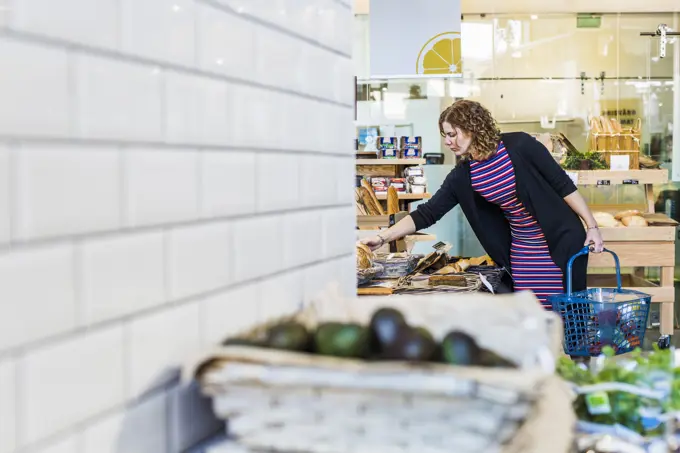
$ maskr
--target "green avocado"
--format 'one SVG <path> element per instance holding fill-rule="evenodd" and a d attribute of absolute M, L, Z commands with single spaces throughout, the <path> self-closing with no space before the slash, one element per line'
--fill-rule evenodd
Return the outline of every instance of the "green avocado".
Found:
<path fill-rule="evenodd" d="M 310 351 L 311 336 L 305 326 L 296 322 L 287 322 L 275 325 L 269 328 L 266 334 L 265 345 L 271 348 L 291 351 L 306 352 Z"/>
<path fill-rule="evenodd" d="M 356 358 L 363 358 L 367 357 L 369 348 L 369 330 L 359 324 L 331 322 L 319 325 L 314 336 L 315 353 L 337 357 Z"/>
<path fill-rule="evenodd" d="M 377 357 L 383 357 L 387 351 L 391 349 L 398 342 L 399 338 L 403 335 L 403 331 L 407 330 L 408 326 L 402 313 L 395 309 L 389 308 L 380 308 L 372 316 L 369 324 L 370 332 L 370 347 L 373 354 Z"/>
<path fill-rule="evenodd" d="M 468 366 L 477 364 L 480 356 L 479 348 L 474 339 L 464 332 L 456 331 L 452 331 L 446 335 L 441 344 L 442 356 L 443 362 L 450 364 L 457 365 Z"/>
<path fill-rule="evenodd" d="M 517 368 L 517 366 L 512 362 L 500 356 L 494 352 L 490 350 L 481 348 L 479 351 L 478 364 L 485 367 L 506 368 Z"/>
<path fill-rule="evenodd" d="M 437 344 L 430 332 L 421 327 L 406 327 L 402 328 L 396 342 L 389 348 L 385 352 L 384 357 L 386 358 L 414 362 L 428 361 L 432 359 L 435 353 Z"/>

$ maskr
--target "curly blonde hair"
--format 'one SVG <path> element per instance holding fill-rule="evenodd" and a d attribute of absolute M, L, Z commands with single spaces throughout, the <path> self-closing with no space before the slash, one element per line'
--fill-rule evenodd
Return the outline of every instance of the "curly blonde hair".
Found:
<path fill-rule="evenodd" d="M 500 140 L 500 131 L 495 120 L 488 109 L 477 102 L 468 100 L 460 100 L 455 102 L 441 113 L 439 120 L 440 135 L 445 136 L 442 123 L 447 122 L 453 127 L 458 127 L 472 136 L 471 146 L 471 152 L 462 159 L 469 159 L 469 157 L 474 151 L 474 159 L 483 160 L 490 158 L 496 151 Z"/>

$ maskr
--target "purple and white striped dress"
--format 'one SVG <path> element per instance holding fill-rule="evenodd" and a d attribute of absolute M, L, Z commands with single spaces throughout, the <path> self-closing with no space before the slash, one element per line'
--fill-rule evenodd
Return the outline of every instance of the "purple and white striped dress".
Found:
<path fill-rule="evenodd" d="M 514 282 L 515 290 L 532 290 L 545 309 L 552 309 L 545 299 L 550 295 L 564 293 L 562 271 L 552 260 L 544 234 L 537 222 L 517 197 L 514 169 L 504 144 L 500 142 L 496 154 L 486 161 L 471 161 L 471 180 L 473 189 L 488 201 L 500 206 L 510 224 L 512 238 L 511 247 L 511 271 Z"/>

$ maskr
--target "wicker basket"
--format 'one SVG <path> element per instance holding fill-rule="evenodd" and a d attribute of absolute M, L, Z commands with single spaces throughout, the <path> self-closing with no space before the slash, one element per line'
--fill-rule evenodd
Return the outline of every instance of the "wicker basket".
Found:
<path fill-rule="evenodd" d="M 640 170 L 640 164 L 639 160 L 640 152 L 641 124 L 641 119 L 638 118 L 632 128 L 622 128 L 616 119 L 610 118 L 601 117 L 597 118 L 592 118 L 590 124 L 589 150 L 600 153 L 608 166 L 611 167 L 611 156 L 629 156 L 629 170 Z"/>
<path fill-rule="evenodd" d="M 467 295 L 459 298 L 450 296 L 404 296 L 390 300 L 389 305 L 402 311 L 410 324 L 426 326 L 440 340 L 449 329 L 460 329 L 474 336 L 481 345 L 523 365 L 521 369 L 502 369 L 459 367 L 432 363 L 370 362 L 238 346 L 223 347 L 196 361 L 188 370 L 198 378 L 204 393 L 212 398 L 215 415 L 229 421 L 229 432 L 241 445 L 261 451 L 309 453 L 468 452 L 567 452 L 550 444 L 554 438 L 538 449 L 530 448 L 530 444 L 548 433 L 544 425 L 538 432 L 525 433 L 532 422 L 546 424 L 548 419 L 536 412 L 552 373 L 551 368 L 539 367 L 541 355 L 560 354 L 562 330 L 557 318 L 551 313 L 543 311 L 531 293 L 517 293 L 509 296 Z M 338 301 L 309 307 L 296 316 L 311 327 L 322 320 L 366 322 L 374 310 L 387 304 L 384 298 L 366 297 L 338 305 Z M 549 431 L 569 432 L 571 425 L 556 421 Z M 566 397 L 564 413 L 568 413 L 569 401 Z"/>

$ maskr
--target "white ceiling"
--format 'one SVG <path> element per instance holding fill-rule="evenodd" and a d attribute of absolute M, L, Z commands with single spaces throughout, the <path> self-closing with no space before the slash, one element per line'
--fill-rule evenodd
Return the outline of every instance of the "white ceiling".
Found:
<path fill-rule="evenodd" d="M 518 14 L 564 13 L 587 13 L 596 12 L 601 13 L 622 12 L 626 13 L 635 12 L 642 13 L 661 12 L 680 12 L 680 0 L 553 0 L 549 1 L 541 0 L 462 0 L 462 14 L 493 14 L 511 13 Z M 355 14 L 368 14 L 370 0 L 355 0 Z"/>

